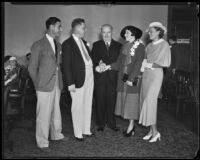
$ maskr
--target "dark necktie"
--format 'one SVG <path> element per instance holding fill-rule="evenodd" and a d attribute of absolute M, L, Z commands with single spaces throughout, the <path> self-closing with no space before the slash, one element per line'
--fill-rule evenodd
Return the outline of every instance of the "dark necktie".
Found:
<path fill-rule="evenodd" d="M 106 42 L 107 53 L 109 57 L 109 47 L 110 47 L 108 42 Z"/>
<path fill-rule="evenodd" d="M 109 49 L 109 44 L 110 43 L 106 42 L 106 47 L 108 51 Z"/>
<path fill-rule="evenodd" d="M 56 40 L 54 39 L 55 51 L 56 61 L 57 59 L 57 49 Z"/>

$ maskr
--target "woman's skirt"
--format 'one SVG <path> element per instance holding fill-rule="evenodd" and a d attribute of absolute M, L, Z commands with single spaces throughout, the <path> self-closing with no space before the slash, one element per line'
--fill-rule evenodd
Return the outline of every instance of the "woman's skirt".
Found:
<path fill-rule="evenodd" d="M 127 93 L 127 85 L 128 84 L 124 83 L 124 91 L 122 92 L 118 92 L 117 95 L 116 106 L 115 111 L 115 115 L 117 115 L 123 117 L 124 119 L 137 120 L 139 119 L 139 110 L 140 112 L 139 105 L 139 93 Z"/>
<path fill-rule="evenodd" d="M 139 123 L 145 126 L 148 126 L 156 124 L 157 118 L 157 103 L 158 97 L 161 87 L 163 79 L 163 69 L 161 68 L 155 68 L 154 70 L 148 69 L 144 71 L 142 81 L 140 96 L 140 114 Z"/>

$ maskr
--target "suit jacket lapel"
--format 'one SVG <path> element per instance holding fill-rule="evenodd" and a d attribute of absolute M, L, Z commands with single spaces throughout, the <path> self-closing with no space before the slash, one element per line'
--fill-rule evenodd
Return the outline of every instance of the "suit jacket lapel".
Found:
<path fill-rule="evenodd" d="M 82 58 L 81 52 L 78 46 L 78 45 L 74 39 L 72 35 L 71 37 L 71 41 L 74 47 L 77 52 L 81 57 Z"/>
<path fill-rule="evenodd" d="M 109 54 L 105 43 L 102 39 L 102 47 L 104 51 L 103 54 L 104 52 L 107 57 L 108 55 Z"/>
<path fill-rule="evenodd" d="M 44 39 L 47 47 L 52 58 L 56 61 L 55 52 L 54 54 L 53 48 L 52 48 L 50 43 L 48 39 L 47 40 L 46 36 L 44 36 Z"/>
<path fill-rule="evenodd" d="M 115 53 L 113 51 L 112 53 L 113 46 L 114 48 L 114 42 L 112 38 L 109 49 L 109 56 L 113 56 L 111 55 Z"/>
<path fill-rule="evenodd" d="M 89 55 L 90 55 L 90 50 L 88 46 L 87 47 L 87 43 L 84 39 L 82 40 L 87 50 Z"/>

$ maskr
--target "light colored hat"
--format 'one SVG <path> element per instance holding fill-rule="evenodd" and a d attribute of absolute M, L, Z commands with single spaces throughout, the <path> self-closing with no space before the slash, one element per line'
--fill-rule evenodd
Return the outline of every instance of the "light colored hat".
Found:
<path fill-rule="evenodd" d="M 167 32 L 167 30 L 165 26 L 163 26 L 163 24 L 159 22 L 154 22 L 150 23 L 148 28 L 146 30 L 147 33 L 149 30 L 149 28 L 154 27 L 158 27 L 164 30 L 164 34 L 168 33 Z"/>
<path fill-rule="evenodd" d="M 10 61 L 15 60 L 16 60 L 16 57 L 13 57 L 13 56 L 9 58 Z"/>

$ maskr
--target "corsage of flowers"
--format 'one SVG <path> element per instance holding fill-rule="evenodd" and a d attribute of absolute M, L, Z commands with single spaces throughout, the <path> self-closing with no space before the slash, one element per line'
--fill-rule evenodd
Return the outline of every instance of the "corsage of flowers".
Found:
<path fill-rule="evenodd" d="M 133 45 L 131 49 L 131 53 L 130 51 L 131 56 L 134 56 L 135 55 L 135 51 L 138 47 L 141 42 L 142 44 L 142 41 L 140 40 L 136 40 Z"/>

